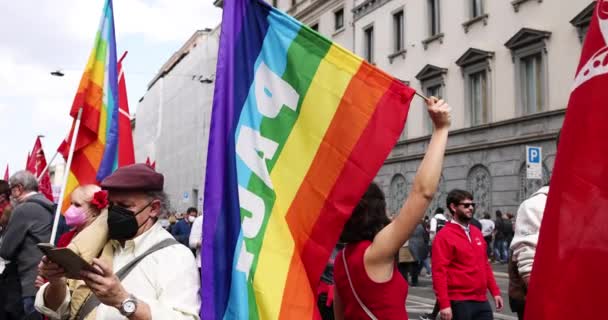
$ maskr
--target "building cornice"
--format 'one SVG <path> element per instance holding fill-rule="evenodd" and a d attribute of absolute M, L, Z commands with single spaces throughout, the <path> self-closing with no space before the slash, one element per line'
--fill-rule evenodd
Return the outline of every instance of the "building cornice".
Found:
<path fill-rule="evenodd" d="M 392 0 L 367 0 L 352 9 L 352 10 L 354 17 L 354 21 L 356 21 L 370 13 L 379 8 L 385 4 L 391 1 Z"/>
<path fill-rule="evenodd" d="M 593 1 L 574 17 L 570 22 L 574 27 L 580 27 L 589 24 L 593 15 L 594 9 L 597 1 Z"/>
<path fill-rule="evenodd" d="M 547 31 L 539 30 L 528 28 L 522 28 L 504 44 L 508 49 L 513 50 L 530 45 L 531 44 L 543 41 L 551 36 L 551 32 Z"/>

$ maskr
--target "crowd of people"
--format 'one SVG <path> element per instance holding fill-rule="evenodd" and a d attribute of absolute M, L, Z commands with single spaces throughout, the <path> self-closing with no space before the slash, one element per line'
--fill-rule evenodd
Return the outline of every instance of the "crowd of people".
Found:
<path fill-rule="evenodd" d="M 162 227 L 158 219 L 169 215 L 168 197 L 163 191 L 164 177 L 143 163 L 120 168 L 98 186 L 86 185 L 76 188 L 71 194 L 71 203 L 61 219 L 67 226 L 66 232 L 58 232 L 56 247 L 67 247 L 78 253 L 94 267 L 69 278 L 64 269 L 44 256 L 36 244 L 50 242 L 55 205 L 38 193 L 38 184 L 35 176 L 26 171 L 18 171 L 7 181 L 0 181 L 1 240 L 0 245 L 0 319 L 197 319 L 200 305 L 200 262 L 197 266 L 194 253 L 200 246 L 203 219 L 194 208 L 189 209 L 187 215 L 180 215 L 179 223 L 169 227 L 171 233 Z M 193 223 L 198 224 L 200 232 L 191 231 Z"/>
<path fill-rule="evenodd" d="M 72 191 L 70 206 L 62 217 L 56 244 L 74 251 L 92 265 L 76 275 L 68 275 L 64 269 L 42 254 L 37 244 L 50 242 L 55 205 L 39 193 L 36 177 L 26 171 L 18 171 L 7 181 L 0 182 L 0 319 L 199 319 L 200 257 L 203 217 L 196 208 L 190 208 L 184 213 L 171 213 L 164 187 L 164 176 L 143 163 L 120 168 L 98 185 L 83 185 Z M 434 129 L 427 151 L 419 167 L 411 189 L 399 212 L 388 216 L 384 194 L 379 186 L 372 182 L 347 221 L 320 281 L 317 305 L 323 319 L 409 319 L 405 305 L 409 286 L 417 286 L 422 269 L 432 280 L 437 302 L 432 313 L 425 315 L 421 319 L 464 320 L 493 320 L 493 310 L 486 296 L 489 291 L 497 310 L 501 310 L 504 304 L 490 263 L 508 263 L 511 282 L 509 293 L 511 307 L 522 319 L 526 293 L 548 187 L 541 189 L 520 206 L 515 224 L 512 214 L 497 211 L 495 221 L 486 213 L 479 222 L 475 217 L 474 195 L 465 190 L 455 189 L 448 193 L 445 208 L 438 208 L 431 219 L 425 215 L 438 187 L 451 120 L 449 106 L 442 100 L 432 98 L 426 101 Z"/>

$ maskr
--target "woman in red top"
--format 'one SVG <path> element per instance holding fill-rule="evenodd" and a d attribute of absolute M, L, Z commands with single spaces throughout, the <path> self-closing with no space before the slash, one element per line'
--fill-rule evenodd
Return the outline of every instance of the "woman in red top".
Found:
<path fill-rule="evenodd" d="M 372 183 L 354 210 L 351 217 L 347 222 L 341 236 L 341 241 L 347 244 L 344 249 L 335 259 L 334 275 L 335 281 L 334 312 L 336 319 L 408 319 L 405 302 L 408 290 L 407 283 L 397 270 L 395 258 L 402 246 L 408 239 L 426 211 L 436 191 L 441 173 L 450 122 L 450 107 L 442 100 L 432 97 L 427 101 L 428 111 L 434 126 L 434 131 L 425 156 L 420 165 L 411 190 L 397 217 L 391 221 L 387 218 L 385 197 L 378 185 Z"/>

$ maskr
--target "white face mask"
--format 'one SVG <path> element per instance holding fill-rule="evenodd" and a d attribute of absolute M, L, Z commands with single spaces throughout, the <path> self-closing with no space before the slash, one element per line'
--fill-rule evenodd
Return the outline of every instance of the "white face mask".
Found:
<path fill-rule="evenodd" d="M 188 221 L 191 223 L 193 223 L 195 219 L 195 217 L 193 216 L 188 216 Z"/>

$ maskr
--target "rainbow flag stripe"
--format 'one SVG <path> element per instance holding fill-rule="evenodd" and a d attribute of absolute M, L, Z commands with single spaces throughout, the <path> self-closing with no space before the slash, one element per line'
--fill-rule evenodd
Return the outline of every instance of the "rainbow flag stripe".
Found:
<path fill-rule="evenodd" d="M 414 91 L 410 88 L 261 0 L 224 1 L 224 8 L 207 165 L 205 193 L 205 212 L 202 263 L 201 318 L 209 319 L 311 319 L 316 312 L 315 293 L 320 277 L 343 226 L 356 204 L 375 176 L 402 132 Z"/>
<path fill-rule="evenodd" d="M 118 101 L 118 81 L 116 47 L 112 0 L 106 0 L 99 28 L 96 35 L 94 46 L 80 82 L 70 113 L 74 120 L 68 139 L 58 149 L 67 160 L 70 142 L 73 137 L 74 126 L 79 110 L 83 110 L 80 129 L 78 133 L 74 155 L 66 188 L 65 196 L 69 197 L 72 191 L 80 185 L 89 184 L 97 184 L 117 168 L 118 160 L 118 118 L 119 114 Z M 70 202 L 64 199 L 63 206 L 66 210 Z"/>

